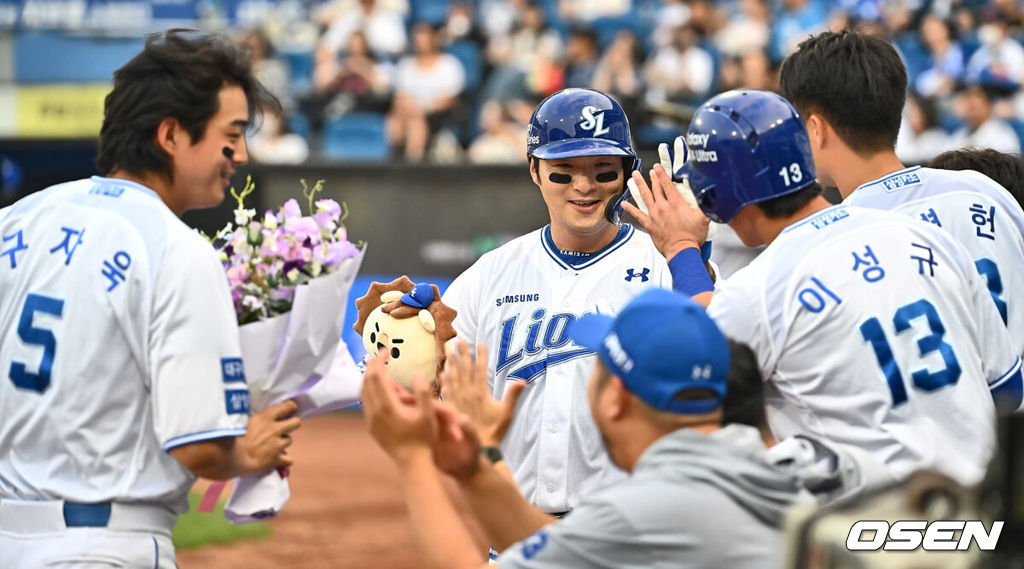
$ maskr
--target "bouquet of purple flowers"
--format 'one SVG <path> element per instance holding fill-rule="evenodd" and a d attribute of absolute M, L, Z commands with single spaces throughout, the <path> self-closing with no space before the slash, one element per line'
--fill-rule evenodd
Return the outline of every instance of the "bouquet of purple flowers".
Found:
<path fill-rule="evenodd" d="M 244 208 L 244 199 L 255 190 L 249 178 L 240 194 L 232 188 L 231 193 L 238 203 L 233 224 L 229 222 L 215 237 L 215 242 L 220 242 L 221 258 L 227 273 L 239 324 L 247 324 L 289 312 L 292 307 L 296 288 L 316 278 L 333 273 L 345 265 L 346 260 L 360 257 L 360 249 L 347 239 L 347 233 L 343 224 L 348 212 L 333 199 L 314 200 L 315 195 L 323 189 L 323 180 L 318 181 L 310 189 L 302 179 L 303 193 L 308 201 L 308 215 L 303 215 L 296 199 L 290 199 L 275 212 L 267 210 L 262 219 L 256 219 L 256 210 Z"/>
<path fill-rule="evenodd" d="M 244 201 L 255 189 L 250 178 L 241 192 L 230 191 L 237 202 L 234 223 L 229 223 L 211 239 L 221 253 L 238 319 L 243 363 L 249 386 L 251 409 L 256 412 L 283 400 L 294 399 L 299 405 L 298 416 L 307 417 L 356 403 L 362 376 L 341 338 L 348 296 L 365 253 L 365 245 L 349 242 L 343 223 L 348 211 L 332 199 L 314 199 L 323 188 L 322 180 L 310 187 L 301 180 L 309 214 L 303 215 L 296 199 L 290 199 L 276 212 L 268 211 L 258 220 L 255 210 L 245 208 Z M 290 494 L 285 472 L 272 472 L 262 475 L 237 478 L 224 513 L 231 521 L 243 522 L 272 517 L 281 511 Z M 212 506 L 224 485 L 211 485 L 206 502 Z"/>

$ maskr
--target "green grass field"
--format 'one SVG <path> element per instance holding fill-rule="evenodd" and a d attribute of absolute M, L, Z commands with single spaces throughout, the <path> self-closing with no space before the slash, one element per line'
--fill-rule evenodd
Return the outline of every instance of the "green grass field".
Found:
<path fill-rule="evenodd" d="M 264 539 L 270 536 L 272 532 L 270 525 L 264 522 L 257 522 L 242 524 L 233 524 L 224 517 L 224 500 L 219 501 L 214 511 L 209 513 L 198 513 L 197 508 L 203 495 L 195 492 L 189 492 L 189 512 L 180 516 L 173 533 L 173 540 L 176 550 L 193 549 L 213 544 L 229 544 L 241 540 L 253 540 Z"/>

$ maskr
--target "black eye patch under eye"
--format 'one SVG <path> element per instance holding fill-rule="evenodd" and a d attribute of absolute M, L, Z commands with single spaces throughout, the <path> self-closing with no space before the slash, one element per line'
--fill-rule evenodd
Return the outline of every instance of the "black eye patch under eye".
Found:
<path fill-rule="evenodd" d="M 601 172 L 596 174 L 595 178 L 598 183 L 606 183 L 616 181 L 619 177 L 618 171 L 609 171 L 607 172 Z"/>
<path fill-rule="evenodd" d="M 549 180 L 554 183 L 561 184 L 569 184 L 572 179 L 570 175 L 561 173 L 553 172 L 549 174 Z"/>

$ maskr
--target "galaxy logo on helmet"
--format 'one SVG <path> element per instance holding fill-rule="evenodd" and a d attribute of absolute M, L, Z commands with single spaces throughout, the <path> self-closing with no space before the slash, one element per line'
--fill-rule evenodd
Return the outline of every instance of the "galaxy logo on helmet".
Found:
<path fill-rule="evenodd" d="M 544 99 L 538 106 L 531 117 L 527 137 L 527 156 L 545 160 L 592 156 L 618 156 L 624 159 L 623 189 L 606 205 L 605 216 L 611 223 L 620 223 L 623 202 L 628 196 L 625 183 L 632 171 L 639 170 L 641 163 L 632 146 L 628 120 L 621 106 L 611 97 L 596 90 L 571 88 L 560 91 Z"/>
<path fill-rule="evenodd" d="M 693 117 L 686 138 L 689 149 L 688 161 L 675 178 L 677 182 L 687 177 L 701 210 L 713 221 L 727 224 L 744 206 L 793 193 L 814 183 L 816 178 L 809 140 L 803 121 L 793 106 L 779 94 L 756 90 L 734 90 L 716 96 L 706 102 Z"/>

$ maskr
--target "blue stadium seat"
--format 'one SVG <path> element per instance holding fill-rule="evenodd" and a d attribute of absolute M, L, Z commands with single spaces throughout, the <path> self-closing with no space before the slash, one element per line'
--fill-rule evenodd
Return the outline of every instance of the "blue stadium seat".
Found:
<path fill-rule="evenodd" d="M 466 91 L 475 91 L 479 86 L 482 80 L 483 71 L 481 54 L 479 48 L 475 42 L 466 40 L 468 41 L 458 41 L 453 43 L 447 47 L 447 51 L 456 57 L 462 64 L 465 70 L 466 86 Z"/>
<path fill-rule="evenodd" d="M 449 0 L 411 0 L 411 19 L 413 23 L 424 22 L 437 26 L 444 23 L 446 19 L 449 4 Z"/>
<path fill-rule="evenodd" d="M 312 128 L 310 118 L 304 113 L 300 111 L 294 111 L 288 119 L 288 129 L 292 132 L 301 136 L 306 140 L 307 144 L 312 144 Z"/>
<path fill-rule="evenodd" d="M 300 50 L 295 51 L 289 50 L 287 51 L 283 50 L 278 53 L 287 62 L 289 69 L 289 91 L 294 95 L 301 95 L 309 91 L 311 87 L 314 64 L 314 57 L 312 51 Z"/>
<path fill-rule="evenodd" d="M 324 126 L 322 137 L 321 149 L 326 158 L 338 160 L 361 161 L 383 161 L 389 157 L 389 149 L 385 129 L 385 118 L 384 114 L 359 112 L 349 114 L 327 121 Z"/>

